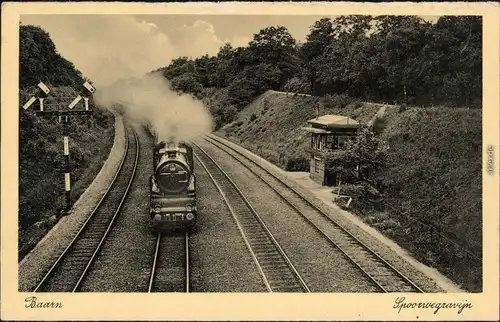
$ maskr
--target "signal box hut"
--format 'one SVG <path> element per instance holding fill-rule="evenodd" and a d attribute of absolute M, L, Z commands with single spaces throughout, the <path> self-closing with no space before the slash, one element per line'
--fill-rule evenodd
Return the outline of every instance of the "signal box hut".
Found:
<path fill-rule="evenodd" d="M 311 134 L 310 146 L 307 151 L 310 155 L 310 176 L 312 180 L 322 185 L 337 185 L 339 180 L 334 176 L 329 176 L 325 170 L 326 154 L 333 153 L 343 148 L 348 141 L 355 138 L 360 125 L 357 121 L 346 116 L 332 115 L 324 115 L 308 121 L 308 126 L 301 128 Z"/>

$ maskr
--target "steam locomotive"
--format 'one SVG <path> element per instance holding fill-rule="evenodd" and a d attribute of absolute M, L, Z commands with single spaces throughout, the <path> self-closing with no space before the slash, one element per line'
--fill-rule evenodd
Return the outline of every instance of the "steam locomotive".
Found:
<path fill-rule="evenodd" d="M 154 174 L 150 178 L 150 217 L 153 228 L 157 230 L 166 230 L 191 229 L 196 225 L 197 217 L 196 192 L 196 178 L 194 172 L 193 148 L 185 142 L 176 142 L 172 140 L 168 142 L 164 141 L 159 142 L 155 147 L 153 151 L 153 158 Z"/>

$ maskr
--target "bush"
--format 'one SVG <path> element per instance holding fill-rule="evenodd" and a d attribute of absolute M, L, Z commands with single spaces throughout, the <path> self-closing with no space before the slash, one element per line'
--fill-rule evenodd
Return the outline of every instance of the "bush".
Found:
<path fill-rule="evenodd" d="M 253 113 L 250 117 L 250 122 L 252 122 L 257 119 L 257 117 L 255 113 Z"/>
<path fill-rule="evenodd" d="M 288 171 L 297 171 L 295 172 L 304 171 L 308 171 L 309 169 L 309 160 L 303 157 L 293 157 L 288 159 L 286 165 L 285 170 Z"/>
<path fill-rule="evenodd" d="M 222 126 L 231 122 L 235 119 L 237 112 L 236 108 L 233 106 L 229 105 L 224 107 L 223 107 L 213 112 L 215 120 L 215 128 L 216 130 L 222 127 Z"/>
<path fill-rule="evenodd" d="M 360 184 L 342 184 L 341 187 L 340 193 L 344 195 L 354 196 L 359 197 L 373 199 L 380 197 L 380 194 L 378 190 L 372 186 L 366 183 L 362 183 Z"/>
<path fill-rule="evenodd" d="M 352 104 L 354 108 L 359 108 L 363 107 L 363 103 L 361 99 L 357 98 L 356 98 L 354 99 L 353 99 L 352 103 L 350 104 Z"/>
<path fill-rule="evenodd" d="M 296 94 L 299 93 L 309 93 L 310 91 L 310 82 L 303 78 L 295 77 L 288 80 L 283 89 L 287 92 L 291 92 Z"/>
<path fill-rule="evenodd" d="M 321 99 L 321 103 L 327 108 L 331 109 L 336 108 L 344 108 L 353 103 L 357 104 L 361 104 L 361 101 L 359 99 L 355 99 L 346 94 L 334 94 L 332 95 L 328 94 Z"/>
<path fill-rule="evenodd" d="M 197 81 L 196 74 L 192 73 L 187 73 L 176 77 L 171 80 L 171 85 L 174 90 L 186 93 L 196 94 L 200 94 L 203 89 L 202 85 Z"/>

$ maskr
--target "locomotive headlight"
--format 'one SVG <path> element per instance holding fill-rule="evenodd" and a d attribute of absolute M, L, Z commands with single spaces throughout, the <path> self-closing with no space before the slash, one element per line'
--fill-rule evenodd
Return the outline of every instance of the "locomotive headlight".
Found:
<path fill-rule="evenodd" d="M 158 205 L 156 205 L 153 207 L 153 211 L 156 213 L 160 213 L 161 211 L 161 207 Z"/>
<path fill-rule="evenodd" d="M 189 212 L 192 211 L 193 208 L 191 204 L 187 204 L 186 206 L 186 210 Z"/>
<path fill-rule="evenodd" d="M 189 220 L 193 220 L 194 219 L 194 215 L 191 213 L 187 213 L 186 215 L 186 219 Z"/>

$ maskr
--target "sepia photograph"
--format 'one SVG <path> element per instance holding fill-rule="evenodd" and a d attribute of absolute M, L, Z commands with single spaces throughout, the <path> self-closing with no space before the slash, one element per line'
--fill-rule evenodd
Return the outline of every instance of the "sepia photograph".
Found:
<path fill-rule="evenodd" d="M 466 294 L 484 294 L 490 281 L 485 278 L 484 179 L 493 180 L 495 141 L 486 142 L 484 128 L 487 119 L 484 78 L 485 22 L 481 14 L 380 13 L 366 14 L 316 10 L 310 13 L 175 13 L 148 11 L 117 13 L 25 13 L 17 15 L 18 57 L 17 99 L 16 134 L 17 183 L 8 188 L 17 191 L 17 230 L 9 232 L 13 244 L 17 236 L 17 292 L 25 293 L 19 306 L 28 309 L 61 309 L 67 304 L 57 296 L 74 293 L 121 295 L 128 293 L 195 294 L 315 293 L 360 296 L 393 294 L 385 305 L 395 314 L 412 311 L 413 318 L 444 313 L 462 317 L 476 307 Z M 426 301 L 422 294 L 451 294 L 463 296 Z"/>

